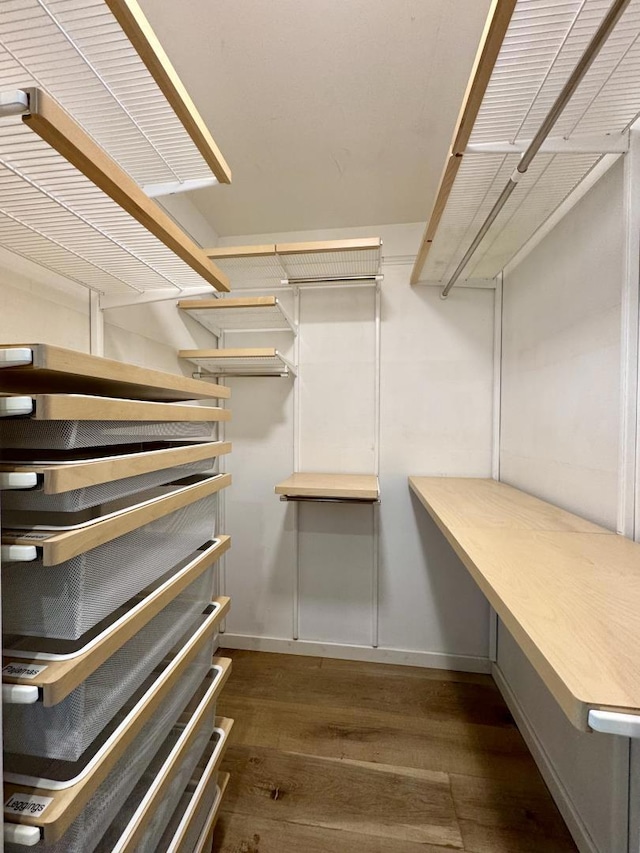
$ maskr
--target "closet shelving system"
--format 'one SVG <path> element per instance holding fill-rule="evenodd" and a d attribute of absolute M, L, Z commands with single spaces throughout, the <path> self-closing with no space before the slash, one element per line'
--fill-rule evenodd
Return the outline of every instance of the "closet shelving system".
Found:
<path fill-rule="evenodd" d="M 629 130 L 639 115 L 640 85 L 635 70 L 640 60 L 640 1 L 612 3 L 608 0 L 570 0 L 561 4 L 547 4 L 532 0 L 495 0 L 467 91 L 440 184 L 412 273 L 412 283 L 436 285 L 449 290 L 453 279 L 471 285 L 495 286 L 495 279 L 520 252 L 529 250 L 629 148 Z M 524 154 L 545 121 L 603 20 L 615 6 L 619 17 L 590 66 L 562 108 L 531 165 L 522 173 L 517 171 Z M 470 258 L 463 260 L 510 178 L 518 183 Z"/>
<path fill-rule="evenodd" d="M 230 672 L 230 661 L 212 657 L 217 629 L 229 608 L 229 598 L 214 596 L 216 564 L 231 542 L 215 529 L 217 495 L 230 484 L 230 475 L 217 473 L 217 460 L 232 449 L 216 435 L 230 411 L 210 403 L 230 397 L 227 388 L 39 344 L 0 347 L 0 486 L 3 490 L 2 560 L 3 564 L 4 834 L 6 851 L 158 851 L 207 853 L 228 776 L 218 773 L 233 721 L 215 717 L 215 702 Z M 158 196 L 232 180 L 230 170 L 135 0 L 9 0 L 0 21 L 0 246 L 91 291 L 92 318 L 107 297 L 134 300 L 229 289 L 227 278 L 153 199 Z"/>
<path fill-rule="evenodd" d="M 258 332 L 283 331 L 298 334 L 299 314 L 297 298 L 299 287 L 322 286 L 350 286 L 375 284 L 380 270 L 382 242 L 379 238 L 355 239 L 231 247 L 206 250 L 207 254 L 241 291 L 288 287 L 294 289 L 294 309 L 292 317 L 274 294 L 226 298 L 180 300 L 177 306 L 223 340 L 224 331 Z M 223 346 L 215 350 L 183 350 L 178 354 L 214 376 L 295 376 L 297 359 L 292 361 L 275 348 L 227 348 Z"/>
<path fill-rule="evenodd" d="M 215 472 L 216 462 L 231 446 L 216 440 L 217 425 L 230 417 L 229 411 L 210 402 L 230 395 L 226 388 L 41 344 L 0 347 L 0 404 L 0 484 L 3 488 L 2 567 L 3 584 L 4 816 L 5 849 L 16 852 L 27 846 L 44 851 L 205 851 L 222 794 L 218 772 L 233 722 L 215 715 L 215 703 L 229 675 L 231 661 L 212 656 L 217 629 L 230 608 L 229 598 L 214 595 L 216 563 L 229 547 L 229 538 L 215 530 L 216 496 L 232 482 L 229 475 Z M 54 388 L 56 393 L 38 394 L 41 387 Z"/>

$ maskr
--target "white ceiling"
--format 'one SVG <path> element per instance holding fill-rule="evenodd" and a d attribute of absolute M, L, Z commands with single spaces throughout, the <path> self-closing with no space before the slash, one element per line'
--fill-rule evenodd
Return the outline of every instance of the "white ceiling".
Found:
<path fill-rule="evenodd" d="M 164 0 L 140 0 L 143 9 L 233 170 L 233 184 L 193 192 L 192 199 L 221 236 L 421 221 L 428 217 L 489 6 L 489 0 L 189 0 L 185 3 L 169 3 Z"/>

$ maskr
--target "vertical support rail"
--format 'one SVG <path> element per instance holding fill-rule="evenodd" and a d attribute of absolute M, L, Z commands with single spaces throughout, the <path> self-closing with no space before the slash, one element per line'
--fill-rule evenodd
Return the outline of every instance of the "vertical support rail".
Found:
<path fill-rule="evenodd" d="M 227 516 L 226 509 L 226 490 L 222 489 L 218 494 L 217 507 L 217 517 L 218 531 L 226 533 Z M 227 551 L 222 556 L 219 562 L 218 577 L 218 590 L 221 595 L 226 595 L 227 585 Z M 216 439 L 220 441 L 226 441 L 226 423 L 222 421 L 217 423 Z M 222 473 L 227 473 L 226 455 L 218 456 L 218 470 Z M 226 631 L 226 618 L 220 623 L 219 630 L 219 634 L 224 634 Z M 215 379 L 221 385 L 226 386 L 227 380 L 223 375 Z M 224 347 L 224 331 L 218 339 L 218 346 Z"/>
<path fill-rule="evenodd" d="M 380 477 L 380 440 L 381 418 L 381 292 L 380 281 L 376 279 L 375 292 L 375 307 L 374 384 L 374 468 L 376 476 Z M 380 516 L 379 504 L 372 504 L 373 518 L 373 556 L 372 579 L 372 638 L 371 643 L 373 648 L 377 648 L 379 644 L 379 596 L 380 552 L 379 542 L 380 530 Z"/>
<path fill-rule="evenodd" d="M 97 356 L 104 356 L 104 314 L 100 302 L 100 294 L 94 291 L 90 291 L 90 354 Z"/>
<path fill-rule="evenodd" d="M 492 478 L 500 482 L 500 458 L 502 379 L 502 348 L 503 326 L 503 273 L 501 272 L 496 279 L 496 287 L 494 293 L 494 330 L 493 353 L 493 400 L 492 423 Z M 490 661 L 496 662 L 498 650 L 498 616 L 494 609 L 489 607 L 489 645 L 488 652 Z"/>
<path fill-rule="evenodd" d="M 300 398 L 299 386 L 300 370 L 300 289 L 297 285 L 293 288 L 294 302 L 294 323 L 297 330 L 294 340 L 294 363 L 296 367 L 296 377 L 294 377 L 293 400 L 293 417 L 294 421 L 293 428 L 293 471 L 297 473 L 300 469 L 300 445 L 301 423 Z M 300 507 L 298 502 L 294 502 L 293 514 L 294 534 L 294 557 L 292 635 L 293 640 L 299 640 L 300 581 Z"/>
<path fill-rule="evenodd" d="M 640 131 L 633 129 L 630 133 L 630 148 L 624 159 L 624 202 L 625 248 L 621 312 L 621 401 L 618 511 L 617 516 L 617 532 L 634 540 L 640 530 L 640 524 L 637 488 L 640 475 L 638 453 L 638 364 L 640 257 L 640 211 L 637 206 L 637 200 L 640 189 Z"/>

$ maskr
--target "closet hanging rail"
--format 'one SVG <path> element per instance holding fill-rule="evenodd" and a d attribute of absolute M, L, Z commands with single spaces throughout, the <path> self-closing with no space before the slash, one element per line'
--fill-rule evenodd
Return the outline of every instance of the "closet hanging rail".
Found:
<path fill-rule="evenodd" d="M 460 262 L 441 292 L 441 298 L 446 299 L 450 291 L 457 281 L 492 225 L 512 194 L 521 178 L 526 172 L 559 118 L 561 114 L 629 4 L 630 0 L 614 0 L 611 6 L 546 116 L 501 193 Z"/>

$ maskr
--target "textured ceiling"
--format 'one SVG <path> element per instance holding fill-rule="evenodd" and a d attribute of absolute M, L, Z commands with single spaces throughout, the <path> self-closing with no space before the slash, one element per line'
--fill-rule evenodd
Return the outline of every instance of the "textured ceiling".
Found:
<path fill-rule="evenodd" d="M 141 0 L 141 5 L 233 170 L 233 184 L 196 191 L 190 196 L 221 236 L 420 221 L 428 216 L 489 6 L 489 0 L 347 0 L 188 0 L 184 3 L 170 3 L 165 0 Z"/>

